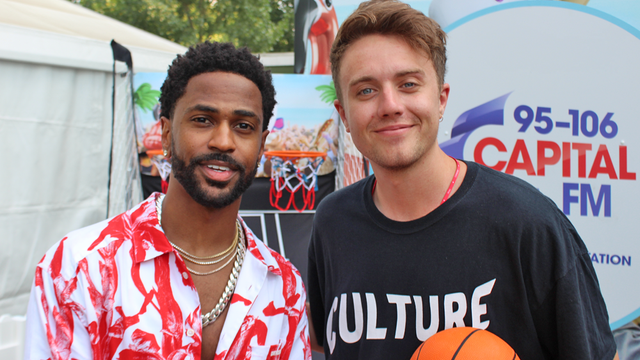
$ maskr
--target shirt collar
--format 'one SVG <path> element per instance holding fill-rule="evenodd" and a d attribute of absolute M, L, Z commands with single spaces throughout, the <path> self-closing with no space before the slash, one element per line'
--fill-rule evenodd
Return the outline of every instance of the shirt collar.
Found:
<path fill-rule="evenodd" d="M 156 192 L 136 207 L 123 214 L 123 221 L 129 222 L 131 230 L 132 248 L 132 257 L 134 262 L 137 263 L 153 259 L 164 254 L 175 251 L 165 235 L 163 230 L 158 221 L 158 217 L 156 207 L 156 200 L 163 194 Z M 279 265 L 271 249 L 267 248 L 255 235 L 238 214 L 238 218 L 246 235 L 247 249 L 247 255 L 253 257 L 267 267 L 268 271 L 277 275 L 281 274 Z"/>
<path fill-rule="evenodd" d="M 166 237 L 162 228 L 159 223 L 155 204 L 157 199 L 161 194 L 156 192 L 136 207 L 126 212 L 123 216 L 125 221 L 129 221 L 131 226 L 132 252 L 132 256 L 134 263 L 138 263 L 149 260 L 159 256 L 173 251 L 173 248 Z"/>

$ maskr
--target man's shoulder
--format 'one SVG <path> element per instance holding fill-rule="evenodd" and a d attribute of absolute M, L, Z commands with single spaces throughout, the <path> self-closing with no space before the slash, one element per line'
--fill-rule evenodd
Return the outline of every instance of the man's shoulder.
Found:
<path fill-rule="evenodd" d="M 149 200 L 146 201 L 125 212 L 108 219 L 71 231 L 60 240 L 55 243 L 44 255 L 39 264 L 40 267 L 46 267 L 58 262 L 71 273 L 75 272 L 80 262 L 85 261 L 95 255 L 97 252 L 115 242 L 131 240 L 137 226 L 147 218 L 150 207 L 146 204 Z"/>
<path fill-rule="evenodd" d="M 363 200 L 363 195 L 366 188 L 370 186 L 370 184 L 373 180 L 373 176 L 369 176 L 341 189 L 338 190 L 330 194 L 323 199 L 317 207 L 316 216 L 323 216 L 323 214 L 334 214 L 338 211 L 349 211 L 353 210 L 353 206 L 355 206 Z"/>
<path fill-rule="evenodd" d="M 557 208 L 553 201 L 528 182 L 513 175 L 507 174 L 473 162 L 466 162 L 471 170 L 475 168 L 476 174 L 473 186 L 478 190 L 473 193 L 477 196 L 479 192 L 488 197 L 495 197 L 501 201 L 514 202 L 525 202 L 523 205 L 539 206 Z"/>
<path fill-rule="evenodd" d="M 298 269 L 292 263 L 279 253 L 269 247 L 265 244 L 247 227 L 244 229 L 248 229 L 247 234 L 248 249 L 249 253 L 259 261 L 266 265 L 268 270 L 272 273 L 283 278 L 283 281 L 288 281 L 293 278 L 298 279 L 297 283 L 301 284 L 302 277 Z"/>
<path fill-rule="evenodd" d="M 508 188 L 512 187 L 529 191 L 538 192 L 537 189 L 527 182 L 513 175 L 504 173 L 474 162 L 466 162 L 470 169 L 474 169 L 477 173 L 476 177 L 480 180 L 484 180 L 497 185 L 500 189 L 504 187 Z"/>
<path fill-rule="evenodd" d="M 469 192 L 465 197 L 465 203 L 468 209 L 477 213 L 478 209 L 483 209 L 479 214 L 487 219 L 494 219 L 498 218 L 497 223 L 519 224 L 530 228 L 543 226 L 549 229 L 554 228 L 559 231 L 575 232 L 574 227 L 566 216 L 554 201 L 531 184 L 515 176 L 503 173 L 475 163 L 468 163 L 471 168 L 476 167 L 477 173 Z"/>

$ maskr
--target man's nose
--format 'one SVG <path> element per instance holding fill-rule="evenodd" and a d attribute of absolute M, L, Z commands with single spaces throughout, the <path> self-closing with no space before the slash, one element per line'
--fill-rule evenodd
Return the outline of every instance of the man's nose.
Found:
<path fill-rule="evenodd" d="M 234 151 L 236 146 L 235 142 L 233 128 L 232 130 L 231 125 L 226 122 L 222 122 L 212 130 L 212 134 L 210 140 L 208 144 L 209 148 L 217 150 L 221 152 L 230 152 Z"/>
<path fill-rule="evenodd" d="M 378 114 L 380 118 L 390 117 L 394 117 L 402 114 L 404 110 L 404 107 L 401 100 L 400 95 L 395 89 L 390 86 L 382 88 L 379 98 Z"/>

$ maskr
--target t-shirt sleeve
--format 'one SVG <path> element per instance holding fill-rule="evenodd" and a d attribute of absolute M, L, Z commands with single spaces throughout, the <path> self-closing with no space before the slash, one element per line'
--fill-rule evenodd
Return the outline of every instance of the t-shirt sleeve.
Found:
<path fill-rule="evenodd" d="M 534 310 L 534 319 L 540 340 L 550 357 L 556 359 L 577 359 L 612 360 L 617 349 L 609 326 L 607 310 L 600 289 L 594 268 L 587 252 L 575 257 L 573 266 L 557 280 L 555 285 L 538 308 Z"/>
<path fill-rule="evenodd" d="M 324 307 L 324 303 L 322 295 L 321 283 L 325 282 L 321 280 L 323 275 L 318 265 L 317 253 L 315 247 L 317 240 L 315 230 L 312 230 L 311 240 L 309 245 L 308 254 L 308 272 L 307 270 L 308 297 L 310 305 L 311 319 L 318 345 L 323 346 L 324 344 L 324 337 L 325 327 L 324 322 L 325 316 Z"/>

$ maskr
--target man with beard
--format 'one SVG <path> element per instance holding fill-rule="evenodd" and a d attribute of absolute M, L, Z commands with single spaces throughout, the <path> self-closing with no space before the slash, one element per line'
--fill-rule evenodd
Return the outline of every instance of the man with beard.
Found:
<path fill-rule="evenodd" d="M 190 49 L 170 66 L 161 97 L 162 142 L 165 156 L 171 160 L 173 170 L 166 195 L 155 193 L 135 208 L 113 218 L 70 233 L 45 254 L 37 269 L 27 317 L 26 359 L 85 359 L 243 359 L 248 358 L 311 359 L 305 305 L 306 297 L 300 275 L 293 265 L 259 241 L 238 215 L 241 196 L 251 183 L 268 134 L 267 126 L 275 105 L 275 92 L 270 74 L 246 48 L 236 50 L 232 44 L 204 43 Z"/>

